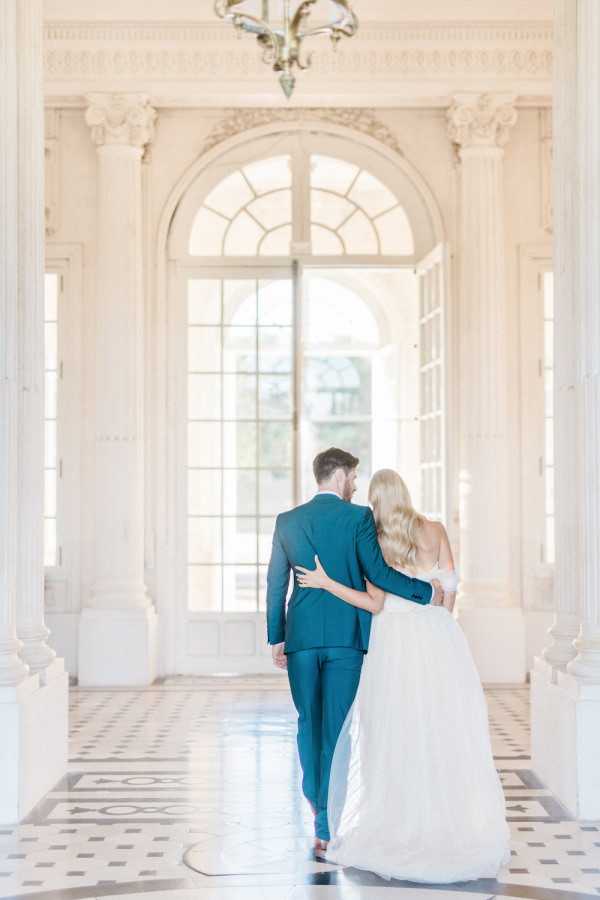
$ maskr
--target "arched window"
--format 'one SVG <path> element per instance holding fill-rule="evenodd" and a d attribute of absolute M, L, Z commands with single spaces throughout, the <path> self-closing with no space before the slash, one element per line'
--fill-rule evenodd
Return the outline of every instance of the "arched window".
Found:
<path fill-rule="evenodd" d="M 195 216 L 189 239 L 189 255 L 202 257 L 263 256 L 290 256 L 294 231 L 304 230 L 310 235 L 311 251 L 316 256 L 358 255 L 363 256 L 401 256 L 414 254 L 413 234 L 405 211 L 393 192 L 372 173 L 352 162 L 315 153 L 309 156 L 309 203 L 304 211 L 294 209 L 293 156 L 284 155 L 268 158 L 244 166 L 227 175 L 212 188 Z"/>
<path fill-rule="evenodd" d="M 360 457 L 358 502 L 365 502 L 371 471 L 382 466 L 400 467 L 419 502 L 420 459 L 419 392 L 421 370 L 436 364 L 419 353 L 420 331 L 426 327 L 418 297 L 417 255 L 432 246 L 433 230 L 424 203 L 413 183 L 388 160 L 330 135 L 292 133 L 257 139 L 256 145 L 235 148 L 198 176 L 177 207 L 169 239 L 169 251 L 182 286 L 174 320 L 178 334 L 188 333 L 177 360 L 186 398 L 187 415 L 178 458 L 187 475 L 181 494 L 188 528 L 181 542 L 181 562 L 187 571 L 187 609 L 192 617 L 199 613 L 257 613 L 262 609 L 275 515 L 315 493 L 311 462 L 316 452 L 331 444 L 344 447 Z M 437 450 L 427 450 L 428 479 L 437 479 Z M 432 401 L 430 419 L 438 413 Z"/>

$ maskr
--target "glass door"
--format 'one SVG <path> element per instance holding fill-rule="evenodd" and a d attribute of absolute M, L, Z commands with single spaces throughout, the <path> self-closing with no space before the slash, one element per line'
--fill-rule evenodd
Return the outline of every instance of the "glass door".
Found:
<path fill-rule="evenodd" d="M 186 280 L 187 361 L 186 366 L 187 420 L 186 424 L 187 602 L 189 612 L 255 613 L 263 607 L 266 571 L 276 513 L 294 505 L 294 319 L 293 284 L 289 276 L 208 278 L 191 275 Z"/>

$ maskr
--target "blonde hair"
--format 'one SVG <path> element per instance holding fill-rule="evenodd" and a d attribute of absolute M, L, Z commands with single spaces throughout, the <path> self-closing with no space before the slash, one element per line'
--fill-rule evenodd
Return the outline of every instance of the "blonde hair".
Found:
<path fill-rule="evenodd" d="M 374 474 L 369 485 L 369 502 L 372 507 L 383 556 L 388 565 L 409 569 L 415 569 L 418 548 L 417 537 L 419 529 L 425 524 L 425 518 L 414 509 L 408 488 L 399 474 L 391 469 L 381 469 Z"/>

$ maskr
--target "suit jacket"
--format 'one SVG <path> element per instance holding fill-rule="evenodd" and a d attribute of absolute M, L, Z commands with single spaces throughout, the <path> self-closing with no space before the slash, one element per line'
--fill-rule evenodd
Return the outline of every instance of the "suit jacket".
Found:
<path fill-rule="evenodd" d="M 334 494 L 318 494 L 310 501 L 277 517 L 267 578 L 267 631 L 269 644 L 285 643 L 285 653 L 320 647 L 352 647 L 367 652 L 371 623 L 371 614 L 348 604 L 324 590 L 299 587 L 295 579 L 286 615 L 286 601 L 290 572 L 297 564 L 313 570 L 315 553 L 319 557 L 328 575 L 337 581 L 358 590 L 365 590 L 365 577 L 381 589 L 421 604 L 429 604 L 432 594 L 431 584 L 408 577 L 388 566 L 384 561 L 378 542 L 374 518 L 370 508 L 349 503 Z"/>

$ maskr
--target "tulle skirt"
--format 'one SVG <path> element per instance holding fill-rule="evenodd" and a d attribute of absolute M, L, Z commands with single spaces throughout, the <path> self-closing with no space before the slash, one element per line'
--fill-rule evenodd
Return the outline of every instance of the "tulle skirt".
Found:
<path fill-rule="evenodd" d="M 493 762 L 486 704 L 480 680 L 463 632 L 452 616 L 443 608 L 419 605 L 388 595 L 384 611 L 374 618 L 369 652 L 364 663 L 358 692 L 336 745 L 331 772 L 328 809 L 331 837 L 326 859 L 338 864 L 369 870 L 383 877 L 427 883 L 446 883 L 496 877 L 500 867 L 510 859 L 509 838 L 502 787 Z"/>

